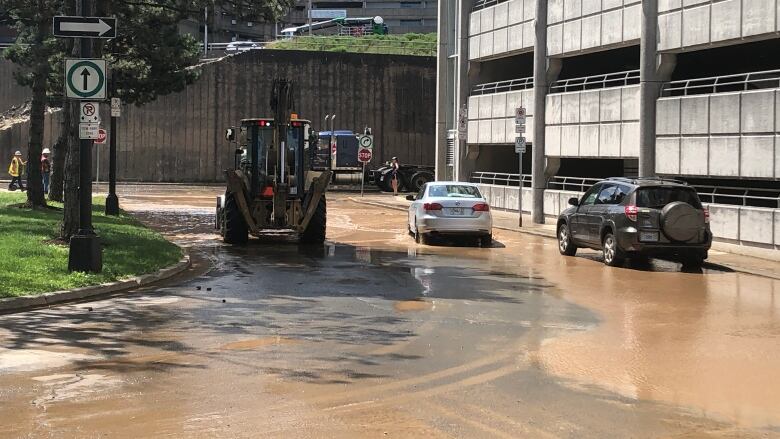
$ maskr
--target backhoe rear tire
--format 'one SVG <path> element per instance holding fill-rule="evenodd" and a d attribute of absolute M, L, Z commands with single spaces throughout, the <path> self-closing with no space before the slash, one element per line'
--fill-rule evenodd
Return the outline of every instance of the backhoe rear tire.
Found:
<path fill-rule="evenodd" d="M 304 244 L 320 244 L 324 243 L 326 234 L 327 211 L 325 195 L 323 195 L 320 200 L 314 213 L 307 227 L 300 236 L 300 242 Z"/>
<path fill-rule="evenodd" d="M 225 243 L 239 245 L 246 244 L 248 240 L 248 227 L 233 193 L 226 195 L 224 210 L 225 215 L 224 222 L 224 231 L 223 240 Z"/>

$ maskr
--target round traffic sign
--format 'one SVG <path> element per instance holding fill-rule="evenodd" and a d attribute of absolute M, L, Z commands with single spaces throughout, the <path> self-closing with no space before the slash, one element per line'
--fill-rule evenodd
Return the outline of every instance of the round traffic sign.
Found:
<path fill-rule="evenodd" d="M 358 160 L 361 162 L 366 163 L 371 161 L 372 157 L 372 150 L 368 148 L 360 148 L 358 152 Z"/>
<path fill-rule="evenodd" d="M 66 74 L 66 83 L 69 95 L 74 95 L 80 98 L 99 97 L 104 91 L 105 80 L 104 67 L 92 60 L 83 60 L 75 62 L 68 60 L 69 65 Z"/>
<path fill-rule="evenodd" d="M 88 117 L 94 115 L 96 111 L 94 104 L 90 103 L 85 103 L 83 107 L 83 115 Z"/>
<path fill-rule="evenodd" d="M 105 129 L 99 129 L 98 132 L 98 137 L 95 141 L 95 143 L 100 144 L 104 144 L 107 138 L 107 133 Z"/>

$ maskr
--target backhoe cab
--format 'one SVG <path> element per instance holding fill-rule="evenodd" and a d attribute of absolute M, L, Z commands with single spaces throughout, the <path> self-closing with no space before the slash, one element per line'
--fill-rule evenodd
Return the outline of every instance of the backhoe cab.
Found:
<path fill-rule="evenodd" d="M 259 236 L 263 231 L 276 230 L 290 231 L 298 234 L 302 243 L 323 243 L 326 231 L 326 205 L 325 194 L 332 175 L 330 170 L 317 170 L 314 164 L 319 147 L 316 133 L 311 128 L 311 122 L 300 118 L 289 110 L 291 87 L 289 82 L 276 80 L 272 104 L 277 118 L 242 119 L 239 127 L 226 129 L 226 138 L 234 146 L 235 152 L 234 168 L 225 171 L 227 185 L 226 194 L 217 198 L 216 225 L 226 243 L 242 244 L 247 242 L 249 234 Z"/>

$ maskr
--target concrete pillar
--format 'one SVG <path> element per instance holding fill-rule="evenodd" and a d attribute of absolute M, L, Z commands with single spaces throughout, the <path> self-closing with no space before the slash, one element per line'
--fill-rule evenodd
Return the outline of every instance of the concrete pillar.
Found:
<path fill-rule="evenodd" d="M 547 0 L 536 0 L 534 59 L 534 136 L 532 144 L 532 195 L 531 210 L 533 223 L 544 224 L 544 192 L 546 185 L 545 170 L 546 166 L 545 157 L 545 128 L 546 96 L 549 90 L 548 75 L 547 40 Z M 559 67 L 561 61 L 556 61 Z"/>
<path fill-rule="evenodd" d="M 448 71 L 450 47 L 454 42 L 449 40 L 449 28 L 451 24 L 450 9 L 457 0 L 439 0 L 437 17 L 438 23 L 437 38 L 438 42 L 437 49 L 437 80 L 436 121 L 435 176 L 437 180 L 443 180 L 446 172 L 447 132 L 448 127 L 447 117 L 454 102 L 454 97 L 450 85 L 453 79 Z"/>
<path fill-rule="evenodd" d="M 660 89 L 660 79 L 657 74 L 657 39 L 658 17 L 658 0 L 642 0 L 642 27 L 640 49 L 640 116 L 639 129 L 640 133 L 639 158 L 639 168 L 638 172 L 640 177 L 649 177 L 655 175 L 656 135 L 656 105 Z"/>
<path fill-rule="evenodd" d="M 457 119 L 461 108 L 467 107 L 471 86 L 469 71 L 469 29 L 470 13 L 473 6 L 473 0 L 457 0 L 455 19 L 456 25 L 455 33 L 457 40 L 457 58 L 453 59 L 456 63 L 455 71 L 456 81 L 454 86 L 455 100 L 453 107 L 454 120 L 453 127 L 457 131 Z M 473 168 L 473 161 L 469 160 L 467 153 L 467 136 L 456 135 L 456 139 L 454 165 L 452 179 L 456 181 L 467 181 Z"/>

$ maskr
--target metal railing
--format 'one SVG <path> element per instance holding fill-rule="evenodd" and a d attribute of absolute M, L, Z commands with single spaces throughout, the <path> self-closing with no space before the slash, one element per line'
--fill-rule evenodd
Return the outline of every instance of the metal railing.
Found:
<path fill-rule="evenodd" d="M 560 80 L 556 81 L 551 87 L 550 92 L 555 93 L 607 88 L 639 84 L 640 80 L 640 70 L 631 70 L 627 71 L 619 72 L 575 78 Z"/>
<path fill-rule="evenodd" d="M 524 90 L 533 88 L 533 77 L 528 77 L 489 83 L 479 84 L 474 87 L 472 91 L 472 95 L 480 95 L 491 94 L 510 91 Z"/>
<path fill-rule="evenodd" d="M 495 185 L 502 186 L 508 186 L 519 187 L 520 176 L 518 174 L 487 172 L 472 172 L 470 182 L 474 183 Z M 523 183 L 523 187 L 531 187 L 531 174 L 523 174 L 522 179 Z"/>
<path fill-rule="evenodd" d="M 692 185 L 696 190 L 703 203 L 718 204 L 736 205 L 757 207 L 780 208 L 780 189 L 751 188 L 697 185 Z"/>
<path fill-rule="evenodd" d="M 473 12 L 492 6 L 508 1 L 509 0 L 477 0 L 472 8 L 472 12 Z"/>
<path fill-rule="evenodd" d="M 693 185 L 689 186 L 697 191 L 702 202 L 706 204 L 717 204 L 753 207 L 780 208 L 780 189 L 702 185 Z M 554 176 L 547 181 L 546 188 L 553 190 L 584 192 L 596 183 L 605 180 L 601 178 L 593 178 Z M 519 174 L 487 172 L 478 172 L 471 173 L 470 181 L 474 183 L 518 187 Z M 531 175 L 523 174 L 523 187 L 531 187 Z"/>
<path fill-rule="evenodd" d="M 763 71 L 712 77 L 688 79 L 668 82 L 662 86 L 662 96 L 681 96 L 739 91 L 774 88 L 780 88 L 780 70 L 770 70 L 768 71 Z"/>

